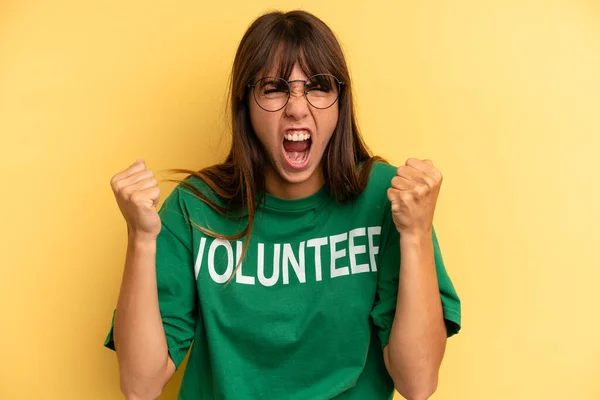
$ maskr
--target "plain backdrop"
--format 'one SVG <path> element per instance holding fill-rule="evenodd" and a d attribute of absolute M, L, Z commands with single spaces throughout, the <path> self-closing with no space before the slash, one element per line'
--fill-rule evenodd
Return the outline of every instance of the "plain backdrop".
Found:
<path fill-rule="evenodd" d="M 355 84 L 359 124 L 370 148 L 398 166 L 410 157 L 431 158 L 445 176 L 434 219 L 446 265 L 463 302 L 463 332 L 449 340 L 435 399 L 467 400 L 534 399 L 600 399 L 600 351 L 598 310 L 600 194 L 598 184 L 600 136 L 600 2 L 573 0 L 282 1 L 174 2 L 145 1 L 5 0 L 0 3 L 0 208 L 2 215 L 0 299 L 0 399 L 99 400 L 120 398 L 116 356 L 102 346 L 117 299 L 126 248 L 126 228 L 108 184 L 112 176 L 142 156 L 162 180 L 168 167 L 198 169 L 223 159 L 228 143 L 225 104 L 229 72 L 239 40 L 252 20 L 267 10 L 304 8 L 329 24 L 342 42 Z M 181 376 L 179 371 L 161 398 L 175 400 Z M 172 184 L 161 181 L 162 199 L 173 189 Z"/>

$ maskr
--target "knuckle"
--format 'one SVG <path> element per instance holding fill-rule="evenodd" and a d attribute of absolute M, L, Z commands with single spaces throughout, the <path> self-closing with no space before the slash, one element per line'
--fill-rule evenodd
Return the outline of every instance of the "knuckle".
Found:
<path fill-rule="evenodd" d="M 142 194 L 138 191 L 135 192 L 130 195 L 130 199 L 134 204 L 138 204 L 142 199 L 143 198 Z"/>
<path fill-rule="evenodd" d="M 399 197 L 401 201 L 406 202 L 410 201 L 412 199 L 413 195 L 410 191 L 402 191 L 401 193 L 400 191 Z"/>
<path fill-rule="evenodd" d="M 424 196 L 424 195 L 428 194 L 430 190 L 429 186 L 425 185 L 420 185 L 415 188 L 415 191 L 418 197 Z"/>
<path fill-rule="evenodd" d="M 435 179 L 431 177 L 427 176 L 424 176 L 423 178 L 424 182 L 427 186 L 429 188 L 434 187 L 436 183 Z"/>
<path fill-rule="evenodd" d="M 131 199 L 131 198 L 134 194 L 133 189 L 132 191 L 131 187 L 125 187 L 120 190 L 121 195 L 125 198 L 127 199 Z"/>
<path fill-rule="evenodd" d="M 397 192 L 398 192 L 396 189 L 390 188 L 387 191 L 387 199 L 393 203 L 396 201 L 398 197 Z"/>
<path fill-rule="evenodd" d="M 113 186 L 116 192 L 122 192 L 124 190 L 125 186 L 123 182 L 124 181 L 116 181 Z"/>

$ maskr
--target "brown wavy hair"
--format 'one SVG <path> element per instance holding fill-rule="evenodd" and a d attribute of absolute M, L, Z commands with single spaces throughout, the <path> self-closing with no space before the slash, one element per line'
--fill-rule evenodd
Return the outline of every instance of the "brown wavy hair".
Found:
<path fill-rule="evenodd" d="M 338 202 L 353 199 L 365 189 L 373 162 L 384 159 L 372 156 L 360 135 L 356 120 L 352 95 L 352 86 L 346 62 L 340 44 L 331 30 L 322 20 L 307 12 L 298 10 L 289 12 L 271 12 L 261 16 L 252 23 L 242 38 L 236 53 L 230 78 L 228 107 L 231 112 L 232 141 L 229 153 L 223 162 L 197 171 L 182 169 L 169 169 L 170 172 L 189 174 L 184 180 L 167 180 L 179 184 L 187 189 L 195 196 L 225 218 L 247 220 L 247 226 L 238 233 L 228 236 L 191 223 L 204 233 L 215 238 L 234 240 L 246 237 L 240 262 L 244 259 L 251 234 L 257 206 L 264 199 L 265 191 L 264 169 L 269 161 L 261 144 L 252 127 L 249 114 L 249 101 L 252 101 L 248 84 L 255 81 L 263 71 L 276 72 L 275 76 L 288 77 L 297 62 L 307 77 L 320 72 L 335 75 L 343 84 L 338 102 L 339 114 L 337 124 L 321 161 L 325 181 Z M 189 180 L 193 177 L 198 178 L 211 188 L 220 201 L 214 201 Z"/>

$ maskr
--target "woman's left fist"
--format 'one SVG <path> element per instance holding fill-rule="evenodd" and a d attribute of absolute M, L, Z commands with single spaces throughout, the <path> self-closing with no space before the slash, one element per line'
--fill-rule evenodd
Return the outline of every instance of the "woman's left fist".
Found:
<path fill-rule="evenodd" d="M 391 181 L 391 186 L 387 192 L 387 196 L 390 201 L 393 220 L 397 229 L 400 234 L 426 234 L 432 231 L 433 218 L 436 204 L 443 178 L 441 173 L 430 160 L 422 160 L 409 158 L 405 165 L 398 168 L 395 176 Z"/>

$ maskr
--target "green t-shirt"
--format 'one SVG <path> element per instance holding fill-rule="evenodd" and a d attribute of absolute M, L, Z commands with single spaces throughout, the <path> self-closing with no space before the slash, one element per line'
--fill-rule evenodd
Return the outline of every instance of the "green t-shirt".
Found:
<path fill-rule="evenodd" d="M 241 254 L 243 240 L 227 241 L 206 236 L 186 222 L 188 216 L 198 225 L 226 235 L 238 233 L 245 226 L 243 221 L 225 219 L 180 185 L 166 198 L 159 212 L 163 225 L 157 240 L 156 268 L 159 304 L 170 356 L 178 368 L 193 343 L 179 394 L 179 400 L 228 399 L 240 400 L 271 399 L 313 400 L 326 399 L 390 399 L 393 395 L 393 383 L 385 368 L 382 350 L 388 341 L 396 306 L 400 261 L 399 235 L 392 220 L 390 205 L 386 192 L 397 168 L 383 163 L 375 163 L 366 190 L 354 200 L 338 204 L 326 185 L 315 194 L 298 200 L 284 200 L 268 195 L 258 209 L 246 256 L 231 283 L 227 283 Z M 460 302 L 445 269 L 436 235 L 433 230 L 436 269 L 449 337 L 460 330 Z M 105 345 L 113 350 L 112 326 Z M 204 193 L 208 192 L 198 179 L 194 178 Z"/>

